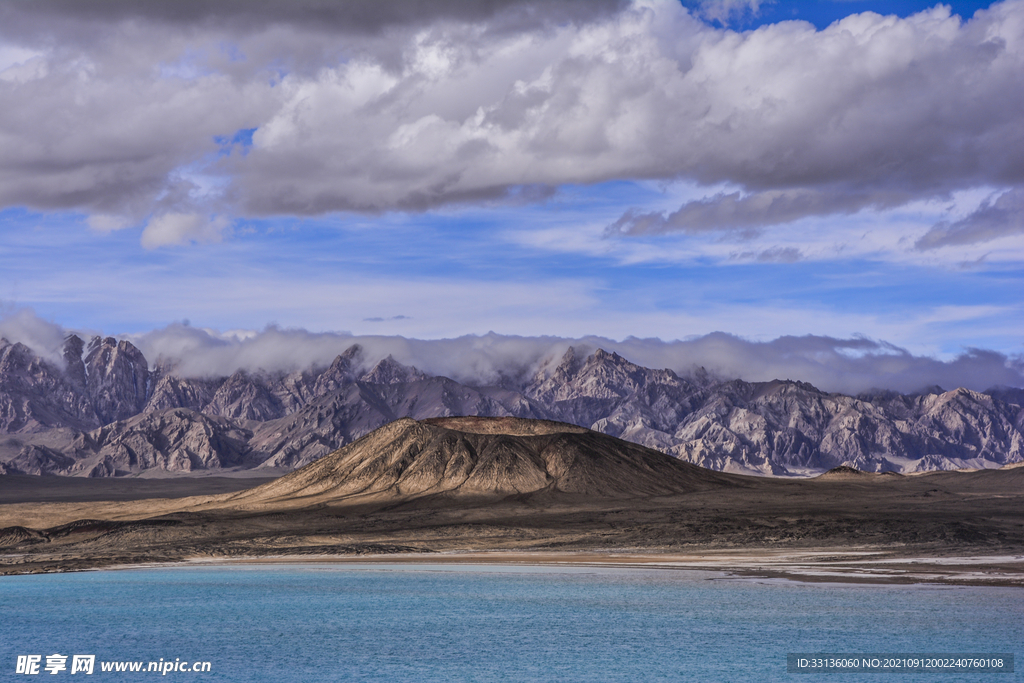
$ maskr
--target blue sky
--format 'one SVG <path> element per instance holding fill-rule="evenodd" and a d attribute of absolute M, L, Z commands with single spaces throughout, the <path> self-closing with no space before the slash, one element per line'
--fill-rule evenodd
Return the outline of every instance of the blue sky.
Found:
<path fill-rule="evenodd" d="M 868 12 L 905 17 L 930 9 L 938 4 L 920 0 L 891 0 L 884 2 L 873 0 L 805 0 L 797 2 L 778 1 L 757 3 L 757 10 L 752 12 L 751 3 L 724 3 L 716 16 L 723 16 L 725 20 L 711 19 L 711 21 L 738 30 L 748 30 L 760 26 L 790 20 L 808 21 L 820 30 L 852 14 Z M 943 3 L 951 8 L 952 13 L 968 19 L 979 9 L 986 9 L 991 3 L 983 1 L 949 2 Z M 703 3 L 693 0 L 687 0 L 682 4 L 695 11 L 700 11 Z"/>
<path fill-rule="evenodd" d="M 828 2 L 541 2 L 526 14 L 517 0 L 479 11 L 438 0 L 408 17 L 338 14 L 317 24 L 267 6 L 244 17 L 200 3 L 179 15 L 173 6 L 85 2 L 69 13 L 58 2 L 8 3 L 0 16 L 0 150 L 0 299 L 6 316 L 24 309 L 67 329 L 138 335 L 179 322 L 222 332 L 280 327 L 429 339 L 488 333 L 529 336 L 691 339 L 719 331 L 757 342 L 804 335 L 885 341 L 917 355 L 949 360 L 973 347 L 1020 359 L 1024 346 L 1024 3 Z"/>

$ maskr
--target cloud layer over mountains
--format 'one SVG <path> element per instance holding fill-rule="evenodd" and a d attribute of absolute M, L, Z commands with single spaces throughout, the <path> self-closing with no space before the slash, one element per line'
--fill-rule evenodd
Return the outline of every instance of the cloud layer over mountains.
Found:
<path fill-rule="evenodd" d="M 685 376 L 700 367 L 724 379 L 739 378 L 749 381 L 788 379 L 808 382 L 823 390 L 853 394 L 879 388 L 909 393 L 937 385 L 947 389 L 963 387 L 979 391 L 996 386 L 1024 387 L 1024 358 L 971 348 L 950 362 L 915 355 L 892 345 L 864 338 L 838 339 L 822 336 L 783 337 L 767 342 L 755 342 L 719 332 L 684 341 L 628 338 L 620 341 L 596 337 L 577 339 L 507 336 L 492 334 L 423 341 L 393 336 L 354 336 L 342 333 L 314 333 L 303 330 L 269 327 L 260 332 L 220 332 L 175 324 L 145 333 L 121 336 L 130 339 L 152 363 L 173 364 L 175 373 L 185 377 L 226 376 L 239 369 L 289 372 L 315 365 L 328 366 L 335 357 L 356 342 L 364 348 L 364 360 L 371 364 L 389 355 L 432 375 L 447 376 L 465 384 L 490 385 L 506 379 L 523 380 L 545 366 L 554 367 L 571 344 L 584 355 L 600 347 L 648 368 L 669 368 Z M 66 330 L 23 309 L 0 320 L 0 337 L 22 342 L 44 357 L 60 363 L 60 347 L 66 335 L 74 332 L 87 337 L 93 332 Z"/>
<path fill-rule="evenodd" d="M 612 226 L 617 235 L 745 229 L 872 208 L 884 209 L 981 188 L 990 194 L 974 215 L 937 226 L 916 244 L 920 251 L 1020 235 L 1024 159 L 1024 1 L 1007 0 L 968 18 L 953 17 L 944 6 L 903 19 L 868 13 L 852 15 L 822 30 L 802 21 L 783 22 L 740 33 L 708 24 L 677 2 L 655 0 L 428 2 L 114 2 L 42 0 L 0 6 L 0 121 L 0 205 L 85 211 L 100 231 L 148 223 L 144 246 L 216 241 L 231 231 L 225 216 L 423 209 L 454 202 L 540 195 L 558 186 L 624 179 L 686 180 L 705 188 L 707 194 L 666 213 L 638 207 Z"/>

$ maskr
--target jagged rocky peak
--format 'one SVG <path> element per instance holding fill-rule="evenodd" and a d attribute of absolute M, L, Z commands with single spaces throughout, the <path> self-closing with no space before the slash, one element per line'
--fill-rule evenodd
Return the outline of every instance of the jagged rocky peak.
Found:
<path fill-rule="evenodd" d="M 569 380 L 578 373 L 583 361 L 575 347 L 569 346 L 556 367 L 551 377 L 553 379 L 562 379 Z"/>
<path fill-rule="evenodd" d="M 94 337 L 90 342 L 85 360 L 86 386 L 92 397 L 96 413 L 105 423 L 128 418 L 139 413 L 145 405 L 148 396 L 149 374 L 148 363 L 140 350 L 126 340 L 118 341 L 111 337 L 104 338 Z"/>
<path fill-rule="evenodd" d="M 262 377 L 250 374 L 243 370 L 239 370 L 221 384 L 210 402 L 202 409 L 205 414 L 250 420 L 266 421 L 284 416 L 285 410 L 279 399 L 270 391 Z"/>
<path fill-rule="evenodd" d="M 69 334 L 65 339 L 62 348 L 63 355 L 65 359 L 81 359 L 84 353 L 85 345 L 84 341 L 76 334 Z"/>
<path fill-rule="evenodd" d="M 934 394 L 929 394 L 916 397 L 917 404 L 924 410 L 926 415 L 941 415 L 949 411 L 960 412 L 968 411 L 973 414 L 978 414 L 992 408 L 994 404 L 991 396 L 963 388 L 958 388 L 953 390 Z"/>
<path fill-rule="evenodd" d="M 218 387 L 222 384 L 224 380 L 212 379 L 188 379 L 169 374 L 161 374 L 158 379 L 153 383 L 150 397 L 145 408 L 145 412 L 151 412 L 168 408 L 186 408 L 198 411 L 203 409 L 213 398 Z"/>
<path fill-rule="evenodd" d="M 558 377 L 569 379 L 577 373 L 583 361 L 580 356 L 580 352 L 573 346 L 569 346 L 557 362 L 554 357 L 550 357 L 543 361 L 532 379 L 534 383 Z"/>
<path fill-rule="evenodd" d="M 623 396 L 635 391 L 650 381 L 678 381 L 678 377 L 670 370 L 654 370 L 639 366 L 614 353 L 609 353 L 599 347 L 588 359 L 578 374 L 577 381 L 583 379 L 586 383 L 619 396 Z"/>
<path fill-rule="evenodd" d="M 749 384 L 751 390 L 750 401 L 794 398 L 805 400 L 824 393 L 809 383 L 799 381 L 774 379 L 767 382 L 758 382 Z"/>
<path fill-rule="evenodd" d="M 526 389 L 527 396 L 542 401 L 563 401 L 584 398 L 607 400 L 619 399 L 632 394 L 649 385 L 669 385 L 683 388 L 687 383 L 670 370 L 653 370 L 636 365 L 615 353 L 611 353 L 599 348 L 587 358 L 581 360 L 575 348 L 570 347 L 549 377 L 543 378 L 543 370 Z"/>
<path fill-rule="evenodd" d="M 87 374 L 91 383 L 101 382 L 105 378 L 116 376 L 120 373 L 133 372 L 139 377 L 149 377 L 148 363 L 141 351 L 128 341 L 124 340 L 119 341 L 112 337 L 101 338 L 97 336 L 91 340 L 86 351 L 85 362 Z"/>
<path fill-rule="evenodd" d="M 318 396 L 333 392 L 353 382 L 355 373 L 362 362 L 363 356 L 363 348 L 357 344 L 353 344 L 341 354 L 336 357 L 329 368 L 319 376 L 314 387 L 313 394 Z"/>
<path fill-rule="evenodd" d="M 74 385 L 68 381 L 61 368 L 39 357 L 27 345 L 1 340 L 0 345 L 0 433 L 33 433 L 56 427 L 67 426 L 78 429 L 94 427 L 98 422 L 90 401 L 84 394 L 84 387 Z"/>
<path fill-rule="evenodd" d="M 86 370 L 83 358 L 84 348 L 84 343 L 82 339 L 76 335 L 72 334 L 65 339 L 62 349 L 62 354 L 65 365 L 65 374 L 71 382 L 80 387 L 84 387 L 86 383 Z"/>
<path fill-rule="evenodd" d="M 554 369 L 550 369 L 554 359 L 549 360 L 543 363 L 525 389 L 525 393 L 529 396 L 543 400 L 549 398 L 553 391 L 559 387 L 571 382 L 578 372 L 582 364 L 575 347 L 569 346 Z"/>
<path fill-rule="evenodd" d="M 11 343 L 5 338 L 0 338 L 0 372 L 26 371 L 36 357 L 29 348 L 20 342 Z"/>
<path fill-rule="evenodd" d="M 424 379 L 428 376 L 412 366 L 406 366 L 395 360 L 393 356 L 389 355 L 380 361 L 368 372 L 361 377 L 359 381 L 375 384 L 391 384 L 413 382 Z"/>

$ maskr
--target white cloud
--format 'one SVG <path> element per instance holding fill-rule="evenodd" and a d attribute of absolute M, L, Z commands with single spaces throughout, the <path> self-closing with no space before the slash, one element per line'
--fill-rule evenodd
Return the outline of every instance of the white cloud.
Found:
<path fill-rule="evenodd" d="M 862 337 L 838 338 L 814 335 L 780 337 L 762 342 L 722 333 L 705 334 L 681 341 L 629 338 L 620 341 L 598 336 L 575 338 L 552 336 L 528 337 L 491 334 L 427 340 L 397 336 L 320 333 L 270 326 L 258 332 L 236 330 L 226 333 L 176 324 L 129 337 L 152 363 L 178 360 L 176 372 L 186 376 L 226 375 L 238 370 L 292 371 L 314 365 L 324 366 L 355 342 L 365 348 L 364 360 L 369 366 L 388 355 L 428 372 L 471 383 L 493 383 L 504 377 L 528 375 L 561 356 L 570 344 L 589 352 L 597 348 L 618 352 L 629 360 L 653 368 L 669 368 L 685 375 L 700 366 L 727 379 L 738 377 L 751 381 L 790 379 L 809 382 L 824 390 L 854 393 L 874 388 L 913 391 L 935 384 L 948 388 L 963 386 L 979 391 L 996 385 L 1024 386 L 1024 357 L 1011 357 L 991 351 L 968 349 L 956 357 L 945 361 L 912 353 L 898 346 Z M 0 334 L 12 341 L 20 341 L 52 359 L 57 359 L 66 332 L 58 325 L 44 321 L 25 309 L 0 319 Z M 941 316 L 958 315 L 952 311 L 942 311 Z"/>
<path fill-rule="evenodd" d="M 210 218 L 199 214 L 168 213 L 151 219 L 142 232 L 141 243 L 144 248 L 149 249 L 193 243 L 207 243 L 220 242 L 231 225 L 225 217 Z"/>
<path fill-rule="evenodd" d="M 966 25 L 941 8 L 902 20 L 870 14 L 852 16 L 820 32 L 805 23 L 787 22 L 743 34 L 709 28 L 666 2 L 620 14 L 616 19 L 535 36 L 530 43 L 478 45 L 469 32 L 438 27 L 424 30 L 447 57 L 430 74 L 423 73 L 421 43 L 409 45 L 403 71 L 380 94 L 354 108 L 343 104 L 345 94 L 358 92 L 353 65 L 325 70 L 316 81 L 303 81 L 270 126 L 282 119 L 305 140 L 317 140 L 316 151 L 296 141 L 257 149 L 236 167 L 237 182 L 255 211 L 311 211 L 416 207 L 477 196 L 494 196 L 519 183 L 585 183 L 632 176 L 690 177 L 704 183 L 733 182 L 759 192 L 756 210 L 744 222 L 756 221 L 768 203 L 767 223 L 896 204 L 977 183 L 979 172 L 992 178 L 1017 173 L 995 131 L 1021 135 L 1024 119 L 1005 110 L 1007 93 L 1020 90 L 1024 39 L 1014 21 L 1021 3 L 1003 4 Z M 458 93 L 443 113 L 432 101 L 434 91 L 473 75 L 499 71 L 522 59 L 522 72 L 500 98 L 480 98 L 474 90 Z M 304 170 L 284 186 L 272 182 L 272 171 L 288 163 Z M 549 54 L 547 65 L 537 73 L 527 56 L 538 47 Z M 733 218 L 708 215 L 699 219 L 709 227 L 733 227 Z M 671 41 L 658 33 L 673 27 Z"/>
<path fill-rule="evenodd" d="M 13 44 L 0 42 L 0 74 L 12 66 L 17 66 L 44 55 L 41 51 L 30 49 Z"/>
<path fill-rule="evenodd" d="M 741 33 L 713 27 L 691 16 L 679 3 L 659 0 L 616 9 L 612 2 L 589 11 L 584 3 L 508 3 L 474 9 L 440 2 L 398 10 L 320 8 L 326 23 L 314 32 L 305 14 L 270 1 L 247 17 L 225 8 L 128 10 L 124 5 L 88 3 L 63 17 L 48 3 L 19 3 L 4 8 L 4 22 L 31 50 L 62 37 L 45 75 L 29 82 L 0 84 L 5 105 L 0 114 L 0 134 L 8 141 L 0 167 L 0 202 L 140 217 L 157 213 L 316 214 L 338 210 L 420 209 L 444 203 L 501 197 L 518 185 L 554 186 L 639 177 L 689 180 L 712 188 L 726 183 L 745 192 L 741 201 L 727 193 L 662 216 L 661 229 L 715 229 L 755 223 L 765 210 L 768 224 L 889 206 L 983 186 L 1017 188 L 1024 180 L 1018 154 L 1024 125 L 1024 0 L 1007 0 L 965 22 L 941 6 L 904 19 L 868 13 L 850 16 L 821 31 L 803 22 L 784 22 Z M 217 157 L 214 138 L 256 128 L 251 149 Z M 221 176 L 225 191 L 204 195 L 184 188 L 185 168 L 197 176 Z M 759 2 L 729 0 L 705 11 L 757 11 Z M 161 65 L 178 65 L 172 75 L 159 76 Z"/>
<path fill-rule="evenodd" d="M 599 337 L 576 339 L 552 337 L 519 337 L 490 334 L 427 341 L 393 336 L 354 336 L 270 328 L 242 340 L 213 337 L 194 329 L 173 326 L 138 337 L 135 341 L 150 359 L 158 356 L 186 358 L 178 371 L 183 374 L 226 373 L 238 368 L 280 370 L 292 370 L 310 363 L 325 365 L 352 343 L 364 346 L 368 366 L 389 355 L 428 372 L 470 383 L 492 383 L 504 376 L 530 375 L 562 355 L 570 344 L 591 351 L 597 348 L 614 351 L 635 362 L 652 368 L 670 368 L 685 375 L 700 366 L 725 378 L 740 377 L 749 381 L 784 379 L 808 381 L 825 390 L 854 393 L 874 388 L 913 391 L 937 384 L 949 389 L 962 385 L 979 391 L 997 385 L 1024 386 L 1024 360 L 989 351 L 969 350 L 948 362 L 911 354 L 902 348 L 864 338 L 837 339 L 819 336 L 785 337 L 758 343 L 718 332 L 685 341 L 664 342 L 659 340 L 628 338 L 622 341 Z"/>
<path fill-rule="evenodd" d="M 22 55 L 16 54 L 12 56 L 10 50 L 4 55 L 4 51 L 0 51 L 0 81 L 18 84 L 43 78 L 48 74 L 48 61 L 41 55 L 28 57 L 19 61 L 12 61 L 6 67 L 2 64 L 8 60 L 17 60 Z M 30 51 L 24 51 L 31 55 Z"/>
<path fill-rule="evenodd" d="M 14 308 L 5 305 L 0 307 L 0 337 L 12 343 L 22 343 L 44 358 L 54 363 L 63 364 L 61 349 L 67 332 L 60 326 L 39 317 L 29 308 Z"/>
<path fill-rule="evenodd" d="M 131 221 L 123 216 L 104 214 L 92 214 L 87 219 L 87 223 L 92 230 L 101 233 L 108 233 L 124 229 L 132 225 Z"/>
<path fill-rule="evenodd" d="M 702 223 L 685 230 L 667 230 L 662 228 L 672 211 L 631 214 L 623 220 L 595 223 L 602 215 L 598 213 L 554 224 L 530 225 L 500 234 L 504 241 L 542 251 L 606 258 L 621 265 L 649 263 L 741 263 L 772 260 L 771 256 L 798 256 L 801 261 L 837 261 L 857 259 L 922 266 L 953 268 L 970 261 L 986 267 L 1024 262 L 1024 242 L 1018 238 L 1024 221 L 1015 218 L 1007 193 L 992 193 L 991 188 L 953 193 L 950 197 L 914 201 L 900 207 L 868 208 L 842 215 L 799 217 L 767 227 L 772 211 L 784 211 L 788 203 L 764 210 L 761 224 L 747 207 L 740 210 L 741 221 L 734 214 L 715 228 L 712 217 L 732 212 L 729 203 L 713 206 L 716 197 L 736 192 L 730 188 L 701 197 L 685 187 L 666 192 L 661 202 L 681 201 Z M 633 228 L 628 236 L 622 234 L 624 222 Z M 776 263 L 791 260 L 775 258 Z"/>

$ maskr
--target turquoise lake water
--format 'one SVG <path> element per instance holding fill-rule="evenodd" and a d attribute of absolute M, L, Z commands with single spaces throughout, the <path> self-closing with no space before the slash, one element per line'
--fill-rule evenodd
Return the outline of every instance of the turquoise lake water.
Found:
<path fill-rule="evenodd" d="M 0 677 L 4 680 L 136 680 L 302 682 L 335 681 L 834 681 L 1021 681 L 1020 663 L 1015 673 L 854 674 L 788 674 L 788 652 L 1015 653 L 1019 660 L 1024 642 L 1024 590 L 1011 588 L 818 584 L 733 578 L 710 572 L 571 567 L 392 565 L 235 566 L 109 571 L 0 578 Z M 210 672 L 100 672 L 102 661 L 162 660 L 210 661 Z M 53 655 L 68 655 L 67 670 L 30 676 L 15 674 L 18 655 Z M 70 673 L 73 654 L 96 655 L 94 674 Z"/>

